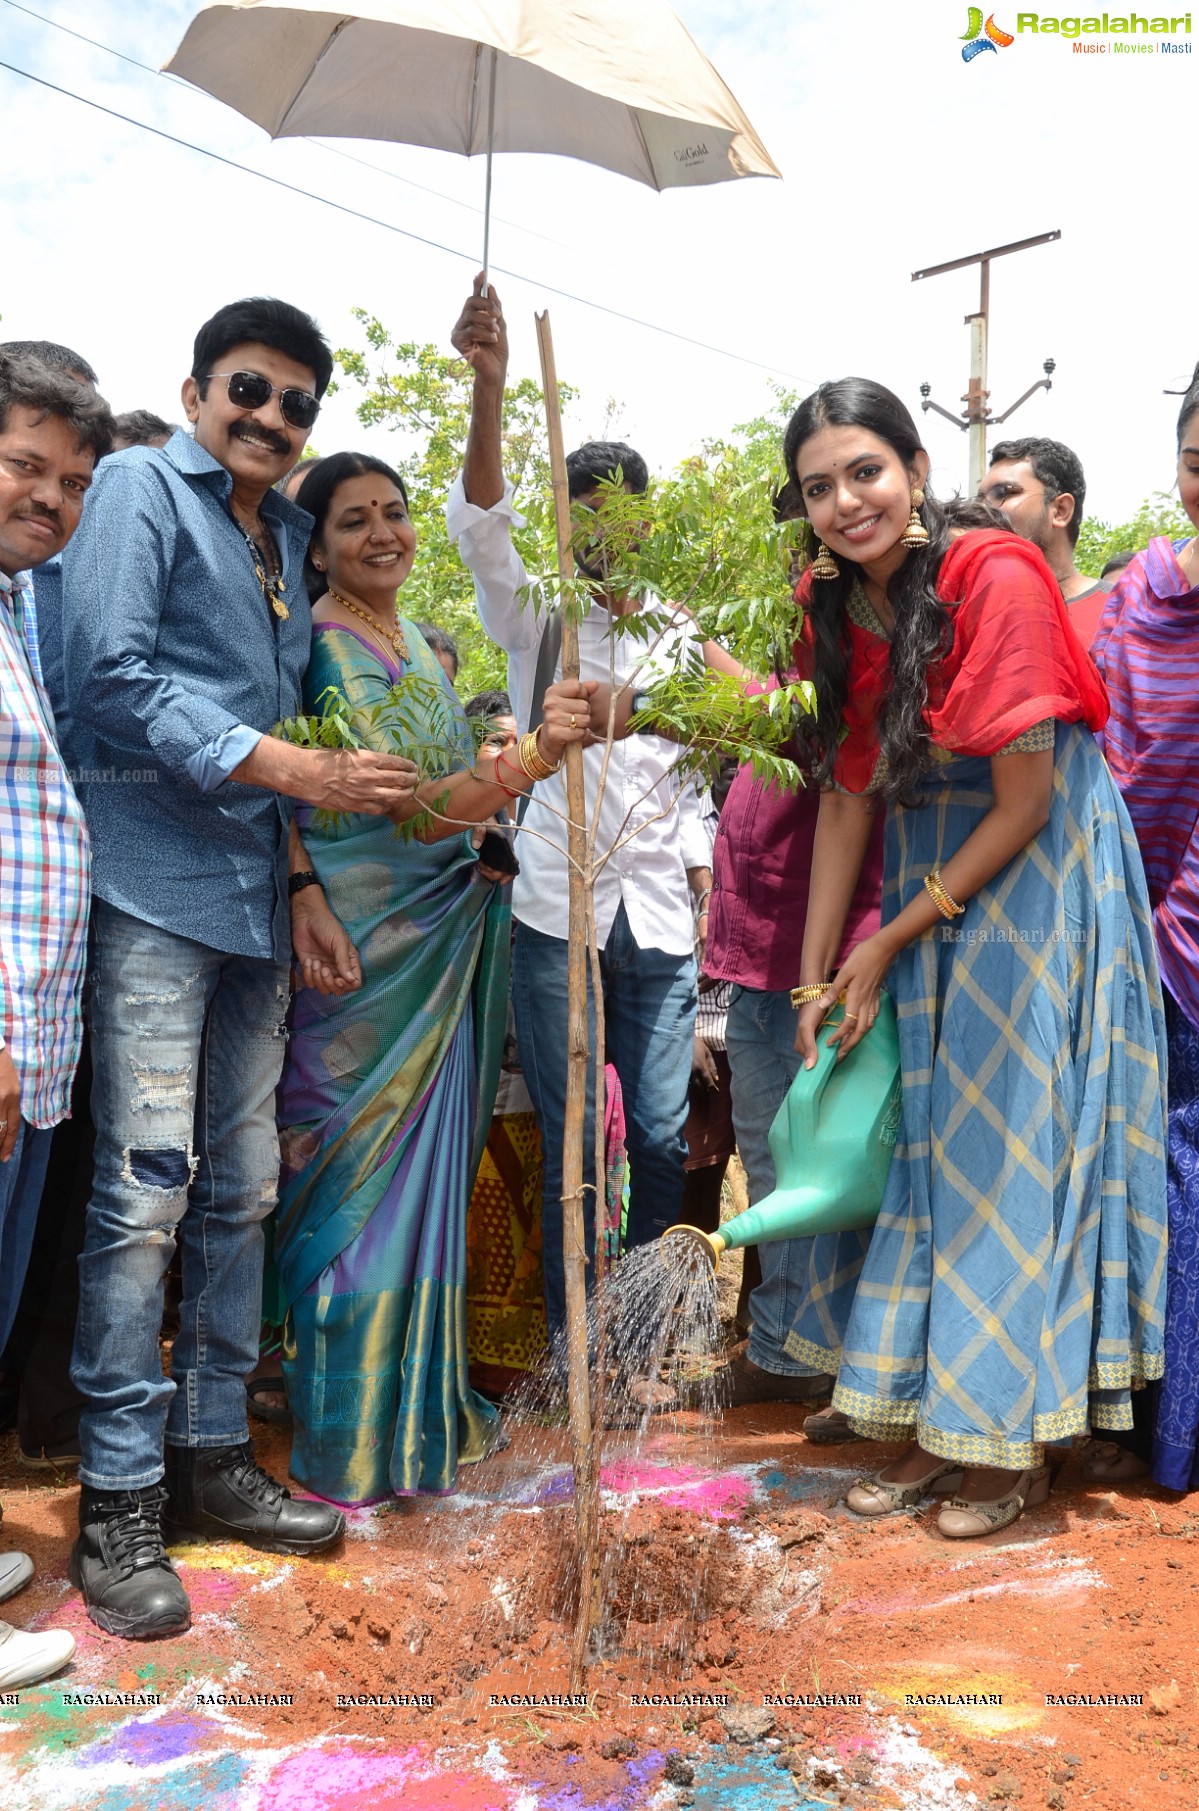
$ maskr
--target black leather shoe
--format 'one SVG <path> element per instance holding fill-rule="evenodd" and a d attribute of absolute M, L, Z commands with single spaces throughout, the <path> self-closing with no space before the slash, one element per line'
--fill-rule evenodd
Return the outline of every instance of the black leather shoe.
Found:
<path fill-rule="evenodd" d="M 318 1552 L 332 1545 L 344 1533 L 345 1519 L 342 1513 L 320 1502 L 292 1500 L 290 1493 L 257 1465 L 252 1443 L 216 1448 L 166 1446 L 168 1500 L 164 1519 L 167 1538 L 235 1539 L 268 1551 L 303 1555 Z"/>
<path fill-rule="evenodd" d="M 161 1483 L 134 1491 L 111 1492 L 82 1487 L 79 1510 L 81 1531 L 70 1556 L 69 1579 L 82 1593 L 90 1620 L 105 1631 L 132 1640 L 158 1639 L 180 1634 L 190 1627 L 191 1613 L 188 1597 L 166 1554 L 163 1542 L 161 1519 L 167 1492 Z"/>

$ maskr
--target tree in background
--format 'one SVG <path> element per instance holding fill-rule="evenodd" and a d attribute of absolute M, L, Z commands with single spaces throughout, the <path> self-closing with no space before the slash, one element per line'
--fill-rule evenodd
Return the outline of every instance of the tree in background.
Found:
<path fill-rule="evenodd" d="M 383 323 L 363 309 L 354 310 L 368 343 L 365 351 L 340 349 L 335 356 L 346 376 L 365 392 L 355 411 L 364 426 L 387 426 L 399 441 L 392 457 L 408 488 L 419 539 L 417 560 L 404 592 L 405 614 L 415 621 L 431 621 L 447 631 L 458 645 L 461 667 L 458 689 L 462 695 L 506 684 L 504 653 L 489 642 L 478 623 L 472 582 L 446 532 L 444 507 L 452 484 L 463 465 L 474 377 L 468 364 L 430 344 L 394 341 Z M 554 535 L 548 450 L 541 390 L 527 377 L 506 390 L 504 414 L 504 459 L 529 526 L 515 537 L 530 572 L 549 571 L 554 559 Z M 575 393 L 563 387 L 566 399 Z"/>
<path fill-rule="evenodd" d="M 1168 493 L 1157 492 L 1144 500 L 1135 516 L 1127 522 L 1114 526 L 1093 517 L 1084 518 L 1075 552 L 1075 562 L 1079 570 L 1092 577 L 1099 577 L 1105 563 L 1114 553 L 1145 548 L 1153 537 L 1164 536 L 1174 540 L 1193 535 L 1193 527 L 1177 502 Z"/>
<path fill-rule="evenodd" d="M 794 529 L 775 525 L 770 501 L 782 478 L 782 433 L 796 398 L 777 386 L 763 415 L 707 442 L 671 476 L 654 483 L 642 507 L 651 527 L 637 554 L 637 581 L 669 600 L 685 599 L 705 630 L 729 646 L 753 671 L 770 671 L 776 647 L 787 648 L 795 629 L 785 572 Z M 403 596 L 408 617 L 435 622 L 455 639 L 462 660 L 458 688 L 462 695 L 505 684 L 505 656 L 483 635 L 476 614 L 473 585 L 445 531 L 444 504 L 464 457 L 473 383 L 470 366 L 430 344 L 396 341 L 377 318 L 357 308 L 367 349 L 341 349 L 336 356 L 344 374 L 364 391 L 356 412 L 364 426 L 387 426 L 398 437 L 393 459 L 408 485 L 419 538 L 418 557 Z M 543 396 L 535 381 L 526 377 L 505 391 L 504 462 L 528 526 L 514 537 L 530 574 L 551 574 L 557 565 Z M 559 391 L 565 404 L 578 394 L 564 384 Z"/>

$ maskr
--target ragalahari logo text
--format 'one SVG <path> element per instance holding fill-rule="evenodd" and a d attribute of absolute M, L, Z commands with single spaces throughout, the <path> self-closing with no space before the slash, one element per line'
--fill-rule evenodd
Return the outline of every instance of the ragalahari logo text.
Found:
<path fill-rule="evenodd" d="M 968 10 L 968 30 L 963 36 L 962 58 L 968 64 L 982 52 L 1011 47 L 1015 37 L 997 25 L 992 14 L 987 17 L 985 23 L 981 7 L 971 5 Z"/>

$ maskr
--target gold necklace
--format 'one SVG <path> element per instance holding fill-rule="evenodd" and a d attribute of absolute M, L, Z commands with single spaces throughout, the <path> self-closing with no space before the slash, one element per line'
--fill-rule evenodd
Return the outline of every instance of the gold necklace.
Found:
<path fill-rule="evenodd" d="M 398 607 L 395 611 L 394 627 L 391 633 L 381 629 L 371 616 L 331 586 L 328 594 L 341 606 L 364 622 L 382 643 L 390 642 L 393 654 L 397 661 L 406 664 L 410 659 L 399 618 Z"/>
<path fill-rule="evenodd" d="M 270 551 L 264 558 L 260 545 L 238 520 L 238 524 L 251 555 L 255 572 L 265 600 L 277 618 L 288 621 L 290 613 L 282 595 L 286 589 L 273 537 L 268 527 L 263 525 L 265 539 Z M 269 563 L 270 569 L 269 574 L 266 568 Z"/>

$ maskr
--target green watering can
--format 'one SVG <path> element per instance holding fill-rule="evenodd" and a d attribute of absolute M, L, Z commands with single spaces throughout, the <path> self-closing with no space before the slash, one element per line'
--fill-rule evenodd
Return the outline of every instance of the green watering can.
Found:
<path fill-rule="evenodd" d="M 668 1228 L 663 1238 L 681 1235 L 702 1243 L 715 1268 L 723 1249 L 873 1226 L 877 1219 L 897 1138 L 902 1102 L 897 1024 L 894 1002 L 884 991 L 875 1024 L 840 1064 L 822 1026 L 815 1066 L 799 1070 L 768 1134 L 778 1184 L 769 1196 L 732 1219 L 713 1235 L 683 1224 Z"/>

